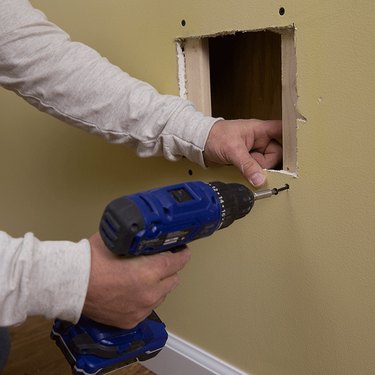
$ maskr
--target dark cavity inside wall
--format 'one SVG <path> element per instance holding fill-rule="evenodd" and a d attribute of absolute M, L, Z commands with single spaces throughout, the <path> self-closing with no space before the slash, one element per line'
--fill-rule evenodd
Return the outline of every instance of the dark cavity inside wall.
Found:
<path fill-rule="evenodd" d="M 223 117 L 227 119 L 247 118 L 268 119 L 282 119 L 281 80 L 281 35 L 275 32 L 266 30 L 254 32 L 241 32 L 209 38 L 210 72 L 212 111 L 212 115 L 216 117 Z"/>

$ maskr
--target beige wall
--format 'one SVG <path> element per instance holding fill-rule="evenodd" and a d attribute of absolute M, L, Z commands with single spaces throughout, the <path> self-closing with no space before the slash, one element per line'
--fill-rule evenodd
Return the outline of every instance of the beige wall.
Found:
<path fill-rule="evenodd" d="M 184 36 L 210 34 L 222 31 L 254 29 L 295 24 L 297 56 L 299 111 L 308 119 L 298 127 L 298 178 L 269 172 L 269 186 L 287 183 L 291 185 L 290 192 L 257 204 L 250 216 L 210 238 L 192 244 L 193 259 L 182 276 L 182 285 L 169 298 L 159 312 L 171 331 L 247 372 L 258 375 L 357 374 L 374 374 L 375 313 L 374 168 L 375 38 L 374 28 L 375 4 L 372 0 L 356 2 L 348 0 L 327 1 L 215 0 L 79 0 L 51 1 L 39 0 L 33 3 L 44 10 L 50 18 L 71 33 L 73 38 L 88 43 L 128 72 L 155 85 L 161 92 L 178 94 L 174 38 Z M 0 227 L 17 236 L 32 230 L 42 239 L 78 239 L 94 232 L 103 207 L 111 199 L 119 195 L 169 183 L 192 179 L 235 181 L 244 182 L 239 173 L 230 167 L 214 170 L 204 170 L 188 162 L 170 163 L 160 159 L 141 160 L 124 147 L 108 145 L 102 140 L 68 127 L 30 107 L 15 95 L 2 90 L 1 94 L 0 161 L 1 178 L 0 193 Z M 281 4 L 286 10 L 284 17 L 277 14 Z M 180 25 L 181 18 L 187 21 L 185 28 Z M 193 176 L 188 176 L 188 169 L 193 169 Z"/>

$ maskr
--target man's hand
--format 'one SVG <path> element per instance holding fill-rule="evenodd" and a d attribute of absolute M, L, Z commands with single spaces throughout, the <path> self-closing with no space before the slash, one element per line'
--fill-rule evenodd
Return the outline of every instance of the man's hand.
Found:
<path fill-rule="evenodd" d="M 270 121 L 254 120 L 220 120 L 215 123 L 210 132 L 205 146 L 204 155 L 205 162 L 207 166 L 213 166 L 221 164 L 232 164 L 238 168 L 246 179 L 255 187 L 259 187 L 265 183 L 266 177 L 263 169 L 268 169 L 274 167 L 280 163 L 282 159 L 282 148 L 281 144 L 282 134 L 282 126 L 281 121 L 275 120 Z"/>
<path fill-rule="evenodd" d="M 190 250 L 184 250 L 177 253 L 168 252 L 147 256 L 143 256 L 127 259 L 116 256 L 108 250 L 97 232 L 89 239 L 91 247 L 91 271 L 87 295 L 83 310 L 84 315 L 98 322 L 122 328 L 132 328 L 150 314 L 152 310 L 162 303 L 166 297 L 179 283 L 177 272 L 181 270 L 191 258 Z"/>

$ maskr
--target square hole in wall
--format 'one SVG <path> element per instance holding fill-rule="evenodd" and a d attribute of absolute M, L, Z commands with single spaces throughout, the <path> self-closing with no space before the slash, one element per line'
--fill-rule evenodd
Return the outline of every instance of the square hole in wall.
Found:
<path fill-rule="evenodd" d="M 183 65 L 183 77 L 180 76 L 180 87 L 189 100 L 195 104 L 196 108 L 206 114 L 227 119 L 251 118 L 264 119 L 282 119 L 283 125 L 283 164 L 280 169 L 295 174 L 297 169 L 296 150 L 296 102 L 297 98 L 296 81 L 296 58 L 293 28 L 276 29 L 231 33 L 205 37 L 193 37 L 178 41 L 178 49 L 183 57 L 178 63 Z"/>

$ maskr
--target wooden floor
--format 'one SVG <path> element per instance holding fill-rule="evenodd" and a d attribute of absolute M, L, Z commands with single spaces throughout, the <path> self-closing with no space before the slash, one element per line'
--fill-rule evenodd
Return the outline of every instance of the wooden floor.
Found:
<path fill-rule="evenodd" d="M 11 329 L 12 343 L 12 349 L 9 361 L 6 368 L 1 375 L 71 375 L 71 369 L 64 357 L 53 341 L 49 338 L 52 322 L 39 317 L 37 318 L 31 318 L 25 323 L 20 326 Z M 156 375 L 139 364 L 133 364 L 129 366 L 112 372 L 111 375 Z"/>

